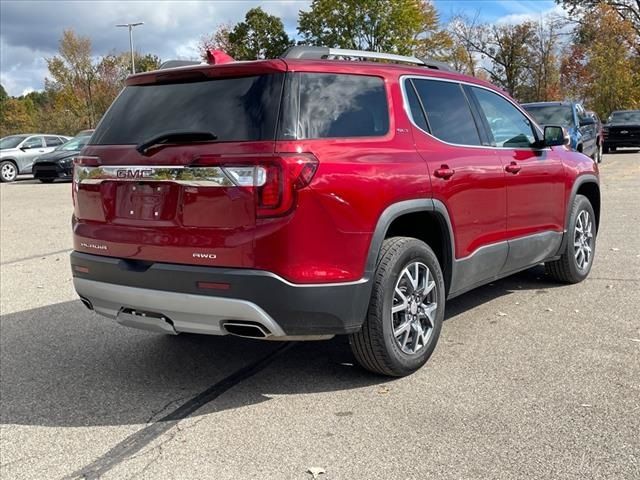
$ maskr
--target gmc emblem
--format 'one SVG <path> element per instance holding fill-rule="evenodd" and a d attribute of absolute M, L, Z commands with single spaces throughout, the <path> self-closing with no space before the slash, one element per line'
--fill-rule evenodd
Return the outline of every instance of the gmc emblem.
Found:
<path fill-rule="evenodd" d="M 148 177 L 153 173 L 153 169 L 135 169 L 117 169 L 116 174 L 117 178 L 128 179 L 142 179 Z"/>

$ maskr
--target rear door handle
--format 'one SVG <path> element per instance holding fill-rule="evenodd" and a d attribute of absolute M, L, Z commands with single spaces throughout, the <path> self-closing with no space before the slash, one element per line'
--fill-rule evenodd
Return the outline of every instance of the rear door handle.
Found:
<path fill-rule="evenodd" d="M 446 180 L 450 178 L 454 175 L 455 171 L 456 170 L 450 169 L 448 165 L 440 165 L 442 166 L 434 171 L 434 176 L 438 178 L 441 178 Z"/>
<path fill-rule="evenodd" d="M 521 169 L 521 167 L 514 161 L 513 160 L 510 164 L 505 167 L 505 169 L 508 173 L 517 174 Z"/>

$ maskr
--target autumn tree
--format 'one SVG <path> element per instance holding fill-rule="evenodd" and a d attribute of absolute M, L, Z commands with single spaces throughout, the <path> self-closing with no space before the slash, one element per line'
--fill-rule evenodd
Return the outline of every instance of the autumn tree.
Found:
<path fill-rule="evenodd" d="M 608 11 L 613 12 L 621 20 L 629 25 L 633 32 L 629 37 L 623 40 L 640 55 L 640 0 L 555 0 L 568 10 L 572 17 L 577 17 L 579 21 L 585 20 L 585 24 L 595 14 L 600 13 L 603 6 L 608 7 Z"/>
<path fill-rule="evenodd" d="M 595 15 L 590 15 L 580 23 L 575 34 L 575 46 L 572 53 L 581 55 L 576 59 L 569 58 L 563 66 L 563 75 L 567 76 L 571 68 L 584 75 L 579 79 L 583 82 L 582 93 L 588 107 L 596 111 L 602 117 L 606 117 L 612 110 L 640 108 L 640 59 L 630 45 L 636 33 L 631 23 L 622 18 L 613 7 L 604 3 L 596 7 Z"/>
<path fill-rule="evenodd" d="M 14 98 L 8 98 L 2 102 L 2 113 L 0 119 L 0 138 L 9 135 L 19 133 L 29 132 L 34 130 L 34 122 L 32 117 L 29 112 L 27 102 Z"/>
<path fill-rule="evenodd" d="M 474 25 L 470 28 L 458 28 L 457 38 L 470 52 L 479 54 L 483 59 L 488 60 L 482 68 L 487 72 L 491 81 L 504 88 L 514 97 L 518 98 L 525 94 L 526 87 L 529 80 L 530 68 L 534 60 L 530 47 L 536 37 L 536 26 L 531 22 L 524 22 L 516 25 L 508 24 L 492 25 L 484 24 Z"/>
<path fill-rule="evenodd" d="M 415 54 L 438 58 L 443 58 L 445 51 L 452 46 L 451 37 L 440 28 L 437 11 L 430 1 L 416 0 L 312 0 L 309 11 L 300 11 L 298 31 L 302 38 L 302 43 L 339 48 L 387 52 L 408 55 Z"/>
<path fill-rule="evenodd" d="M 549 17 L 539 20 L 535 26 L 535 34 L 532 42 L 529 46 L 531 62 L 529 69 L 529 87 L 524 89 L 522 101 L 549 101 L 561 99 L 560 76 L 560 63 L 559 58 L 560 50 L 561 30 L 564 23 L 558 18 Z"/>
<path fill-rule="evenodd" d="M 472 18 L 462 13 L 453 17 L 448 26 L 448 30 L 452 40 L 452 46 L 450 56 L 450 63 L 455 70 L 469 75 L 476 76 L 478 71 L 477 58 L 478 53 L 475 47 L 477 34 L 479 13 L 477 12 Z"/>
<path fill-rule="evenodd" d="M 67 98 L 69 109 L 85 124 L 86 128 L 93 128 L 97 122 L 94 97 L 98 73 L 92 58 L 92 49 L 89 37 L 78 36 L 71 30 L 65 30 L 59 45 L 59 54 L 46 60 L 51 78 L 48 85 L 50 89 Z"/>
<path fill-rule="evenodd" d="M 153 54 L 149 54 L 143 55 L 137 52 L 134 52 L 136 71 L 138 73 L 149 72 L 147 71 L 157 70 L 160 66 L 162 62 L 159 56 Z"/>
<path fill-rule="evenodd" d="M 204 60 L 208 49 L 220 49 L 237 60 L 252 60 L 268 58 L 276 58 L 294 43 L 285 32 L 283 23 L 278 17 L 268 14 L 260 6 L 249 10 L 246 14 L 244 20 L 233 26 L 226 24 L 221 25 L 211 36 L 202 38 L 200 44 L 201 54 Z"/>
<path fill-rule="evenodd" d="M 200 39 L 199 46 L 200 56 L 203 61 L 207 61 L 207 51 L 212 50 L 221 50 L 228 53 L 232 50 L 232 47 L 229 38 L 229 34 L 233 27 L 233 25 L 225 23 L 218 26 L 218 27 L 211 35 L 203 35 Z"/>

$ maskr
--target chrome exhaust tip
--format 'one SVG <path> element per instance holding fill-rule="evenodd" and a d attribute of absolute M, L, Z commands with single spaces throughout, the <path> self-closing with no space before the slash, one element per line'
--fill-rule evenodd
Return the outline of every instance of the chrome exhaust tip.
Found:
<path fill-rule="evenodd" d="M 245 338 L 264 339 L 272 335 L 272 333 L 265 327 L 259 324 L 250 322 L 241 322 L 233 321 L 231 322 L 225 322 L 223 325 L 224 330 L 229 334 Z"/>
<path fill-rule="evenodd" d="M 94 308 L 91 302 L 87 298 L 83 297 L 80 296 L 80 299 L 84 306 L 90 310 L 94 310 Z"/>

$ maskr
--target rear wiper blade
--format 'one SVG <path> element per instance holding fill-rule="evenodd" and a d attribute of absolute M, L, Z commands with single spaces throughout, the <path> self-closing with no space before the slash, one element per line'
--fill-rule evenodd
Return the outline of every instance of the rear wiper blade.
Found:
<path fill-rule="evenodd" d="M 139 153 L 144 154 L 153 146 L 169 143 L 187 143 L 207 141 L 216 140 L 218 137 L 211 132 L 205 131 L 170 131 L 159 134 L 137 145 L 136 149 Z"/>

